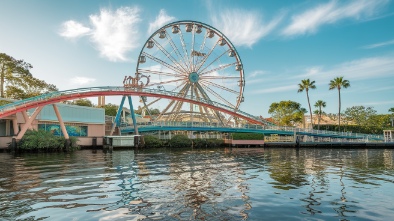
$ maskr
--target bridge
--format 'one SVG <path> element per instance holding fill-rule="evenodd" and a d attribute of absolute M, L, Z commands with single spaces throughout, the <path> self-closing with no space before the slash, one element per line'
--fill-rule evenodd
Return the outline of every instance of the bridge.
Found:
<path fill-rule="evenodd" d="M 258 125 L 256 124 L 252 125 L 248 124 L 236 127 L 230 127 L 220 126 L 214 123 L 184 122 L 150 122 L 148 123 L 139 123 L 138 128 L 139 132 L 173 131 L 185 131 L 208 132 L 237 133 L 257 133 L 267 135 L 272 135 L 274 134 L 286 136 L 292 136 L 296 135 L 306 136 L 312 138 L 330 138 L 330 140 L 337 140 L 348 139 L 348 140 L 364 142 L 369 141 L 383 141 L 384 139 L 382 135 L 376 135 L 347 132 L 340 132 L 321 130 L 309 129 L 285 126 L 265 125 Z M 122 134 L 134 133 L 134 126 L 123 126 L 121 129 Z"/>

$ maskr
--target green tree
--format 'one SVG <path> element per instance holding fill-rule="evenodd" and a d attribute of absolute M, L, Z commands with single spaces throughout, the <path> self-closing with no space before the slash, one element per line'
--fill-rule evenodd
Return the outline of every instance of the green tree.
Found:
<path fill-rule="evenodd" d="M 322 101 L 323 100 L 320 100 L 316 101 L 316 102 L 314 106 L 317 108 L 319 108 L 318 111 L 318 130 L 320 130 L 320 122 L 322 114 L 322 108 L 326 107 L 326 102 Z"/>
<path fill-rule="evenodd" d="M 117 110 L 118 110 L 118 106 L 110 103 L 103 106 L 105 107 L 103 107 L 105 110 L 105 115 L 112 116 L 116 116 Z"/>
<path fill-rule="evenodd" d="M 392 113 L 393 115 L 394 113 L 394 107 L 393 107 L 388 110 L 388 111 Z"/>
<path fill-rule="evenodd" d="M 12 84 L 11 85 L 7 85 L 5 91 L 6 97 L 16 99 L 24 99 L 40 95 L 40 94 L 58 91 L 57 87 L 55 85 L 46 83 L 45 81 L 35 78 L 32 76 L 23 76 L 25 77 L 17 78 L 13 78 L 8 82 Z"/>
<path fill-rule="evenodd" d="M 307 98 L 309 109 L 310 114 L 310 118 L 312 129 L 313 127 L 313 123 L 312 112 L 310 103 L 309 94 L 309 89 L 316 89 L 315 82 L 316 81 L 310 81 L 310 79 L 305 79 L 300 81 L 302 82 L 297 85 L 299 86 L 298 93 L 305 91 L 304 90 L 306 91 Z"/>
<path fill-rule="evenodd" d="M 376 109 L 375 111 L 372 107 L 356 106 L 352 106 L 354 107 L 347 108 L 344 113 L 347 120 L 359 126 L 369 126 L 372 124 L 373 124 L 370 120 L 372 116 L 376 115 Z"/>
<path fill-rule="evenodd" d="M 347 80 L 343 79 L 343 77 L 337 77 L 330 81 L 329 86 L 329 90 L 338 89 L 339 103 L 338 108 L 339 106 L 338 113 L 338 130 L 340 131 L 341 112 L 341 94 L 340 92 L 342 88 L 346 88 L 350 87 L 350 82 Z"/>
<path fill-rule="evenodd" d="M 14 58 L 4 53 L 0 53 L 0 97 L 5 97 L 5 86 L 6 84 L 10 84 L 11 82 L 20 80 L 20 78 L 28 76 L 32 76 L 30 72 L 32 65 L 23 61 L 24 60 L 17 60 Z"/>
<path fill-rule="evenodd" d="M 289 101 L 280 101 L 279 103 L 275 102 L 271 104 L 268 113 L 272 116 L 275 121 L 279 123 L 280 126 L 293 126 L 295 122 L 296 123 L 301 123 L 303 118 L 303 114 L 302 109 L 300 104 L 296 102 L 288 100 Z"/>
<path fill-rule="evenodd" d="M 73 100 L 75 101 L 71 102 L 71 104 L 81 106 L 94 107 L 93 103 L 88 99 L 79 99 L 77 100 Z"/>
<path fill-rule="evenodd" d="M 48 92 L 56 91 L 58 90 L 54 84 L 48 84 L 44 81 L 36 78 L 30 73 L 30 69 L 33 68 L 32 65 L 22 60 L 18 60 L 4 53 L 0 53 L 0 97 L 4 97 L 16 99 L 23 99 L 40 95 L 40 94 Z"/>

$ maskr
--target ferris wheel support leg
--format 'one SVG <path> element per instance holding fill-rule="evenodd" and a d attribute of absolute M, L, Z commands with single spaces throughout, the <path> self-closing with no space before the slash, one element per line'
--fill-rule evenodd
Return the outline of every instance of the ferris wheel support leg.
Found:
<path fill-rule="evenodd" d="M 114 131 L 115 131 L 115 129 L 118 124 L 120 125 L 120 117 L 123 107 L 126 96 L 123 96 L 119 107 L 114 121 L 112 127 L 110 134 L 110 136 L 112 136 Z"/>
<path fill-rule="evenodd" d="M 131 113 L 132 121 L 133 119 L 134 131 L 135 135 L 138 135 L 138 128 L 136 120 L 133 106 L 131 96 L 128 96 L 128 99 Z"/>

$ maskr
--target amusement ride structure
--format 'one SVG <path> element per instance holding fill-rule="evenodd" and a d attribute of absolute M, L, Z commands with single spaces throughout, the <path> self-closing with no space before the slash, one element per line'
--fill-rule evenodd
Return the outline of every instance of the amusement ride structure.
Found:
<path fill-rule="evenodd" d="M 156 88 L 177 93 L 182 97 L 201 98 L 207 101 L 208 105 L 214 102 L 225 104 L 235 112 L 239 109 L 240 105 L 244 100 L 243 94 L 245 85 L 245 81 L 243 67 L 241 59 L 234 46 L 228 38 L 218 30 L 213 27 L 203 23 L 194 21 L 179 21 L 162 26 L 150 36 L 144 45 L 139 55 L 136 70 L 136 74 L 141 76 L 150 75 L 150 83 L 145 86 L 149 88 Z M 177 121 L 206 122 L 215 122 L 221 125 L 230 125 L 235 123 L 239 118 L 209 108 L 205 105 L 198 105 L 178 100 L 168 100 L 159 116 L 155 117 L 153 121 Z M 147 101 L 146 97 L 142 96 L 141 99 L 144 103 L 144 109 L 148 110 L 151 105 L 161 101 L 163 98 L 158 98 Z"/>

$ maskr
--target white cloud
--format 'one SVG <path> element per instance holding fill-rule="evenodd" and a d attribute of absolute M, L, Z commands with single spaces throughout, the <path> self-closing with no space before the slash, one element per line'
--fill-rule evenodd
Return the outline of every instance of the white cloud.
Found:
<path fill-rule="evenodd" d="M 86 27 L 82 24 L 72 20 L 70 20 L 63 23 L 62 26 L 61 30 L 59 34 L 60 35 L 66 38 L 75 38 L 83 36 L 89 34 L 91 31 L 91 29 L 87 27 Z"/>
<path fill-rule="evenodd" d="M 262 38 L 270 33 L 278 24 L 283 18 L 283 14 L 278 15 L 277 17 L 267 23 L 263 23 L 262 15 L 257 11 L 253 11 L 237 9 L 226 9 L 228 10 L 223 10 L 219 13 L 212 13 L 211 19 L 214 26 L 229 38 L 232 43 L 237 46 L 245 46 L 250 47 Z"/>
<path fill-rule="evenodd" d="M 358 19 L 366 18 L 376 14 L 382 7 L 388 3 L 388 0 L 353 0 L 346 4 L 342 4 L 344 1 L 335 1 L 333 0 L 327 3 L 319 5 L 300 14 L 292 17 L 292 23 L 283 30 L 282 34 L 286 36 L 290 36 L 316 33 L 320 26 L 327 24 L 331 24 L 343 19 L 349 18 Z"/>
<path fill-rule="evenodd" d="M 78 22 L 71 20 L 63 23 L 63 29 L 59 34 L 64 37 L 69 38 L 76 38 L 85 35 L 89 35 L 91 40 L 94 44 L 96 48 L 100 53 L 101 56 L 106 58 L 111 61 L 123 61 L 127 60 L 126 55 L 129 51 L 139 47 L 138 41 L 140 36 L 138 26 L 141 20 L 140 15 L 140 11 L 138 7 L 122 7 L 114 11 L 107 9 L 101 9 L 99 14 L 89 16 L 90 20 L 90 27 L 87 27 Z"/>
<path fill-rule="evenodd" d="M 129 51 L 138 47 L 139 31 L 137 28 L 138 23 L 141 21 L 139 13 L 140 12 L 139 8 L 122 7 L 113 12 L 109 10 L 102 9 L 99 15 L 92 15 L 89 17 L 94 28 L 94 31 L 91 38 L 93 42 L 95 42 L 101 55 L 112 61 L 122 60 L 123 61 L 127 60 L 125 54 Z"/>
<path fill-rule="evenodd" d="M 91 83 L 95 81 L 96 81 L 96 79 L 84 77 L 73 77 L 75 78 L 71 78 L 70 80 L 73 85 L 86 85 Z"/>
<path fill-rule="evenodd" d="M 246 75 L 246 77 L 251 78 L 255 78 L 255 77 L 263 75 L 267 73 L 266 71 L 260 70 L 255 70 L 257 71 L 253 71 L 248 75 Z"/>
<path fill-rule="evenodd" d="M 316 84 L 328 84 L 329 81 L 336 77 L 340 76 L 344 76 L 345 79 L 352 81 L 356 81 L 360 80 L 384 78 L 393 76 L 394 70 L 394 57 L 390 56 L 374 57 L 366 58 L 345 62 L 334 66 L 330 68 L 325 70 L 321 68 L 317 69 L 315 67 L 307 68 L 307 70 L 316 70 L 309 73 L 315 72 L 313 75 L 309 74 L 301 74 L 289 79 L 289 80 L 294 81 L 294 79 L 303 79 L 310 76 L 311 80 L 316 80 Z"/>
<path fill-rule="evenodd" d="M 164 9 L 161 9 L 158 16 L 157 16 L 155 21 L 150 23 L 149 24 L 148 34 L 151 34 L 166 24 L 176 19 L 174 18 L 176 17 L 169 16 Z"/>
<path fill-rule="evenodd" d="M 284 86 L 278 86 L 270 88 L 260 89 L 262 90 L 256 90 L 251 93 L 252 94 L 258 94 L 271 93 L 275 92 L 292 91 L 296 91 L 296 90 L 298 86 L 296 85 L 288 85 Z"/>
<path fill-rule="evenodd" d="M 389 41 L 383 42 L 378 43 L 365 46 L 363 48 L 367 49 L 371 49 L 385 46 L 394 44 L 394 40 Z"/>

